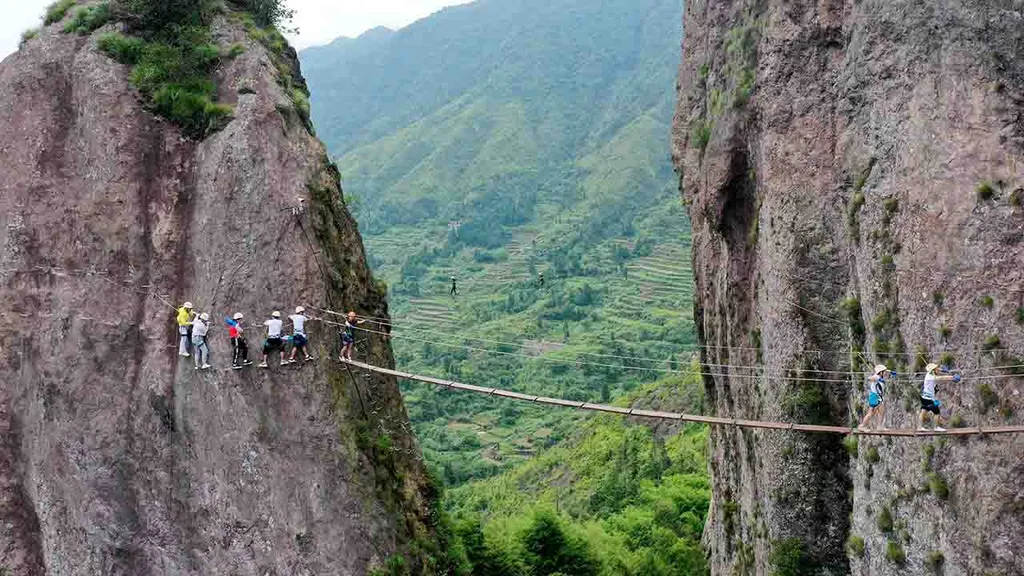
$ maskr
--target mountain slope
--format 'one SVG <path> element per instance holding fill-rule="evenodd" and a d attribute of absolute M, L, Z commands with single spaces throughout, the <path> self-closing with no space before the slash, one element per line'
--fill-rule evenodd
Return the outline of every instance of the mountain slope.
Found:
<path fill-rule="evenodd" d="M 681 354 L 692 340 L 686 215 L 679 204 L 666 147 L 672 108 L 673 71 L 678 58 L 680 7 L 674 0 L 485 1 L 448 9 L 398 32 L 358 63 L 339 54 L 337 71 L 309 72 L 314 122 L 338 161 L 352 205 L 366 238 L 371 266 L 389 283 L 396 359 L 406 369 L 571 398 L 611 398 L 655 378 L 688 358 Z M 414 386 L 405 396 L 426 455 L 450 484 L 500 471 L 564 437 L 575 420 L 531 407 L 511 406 L 485 398 L 464 398 Z M 451 275 L 458 277 L 459 297 L 448 296 Z M 314 56 L 323 61 L 327 48 Z"/>

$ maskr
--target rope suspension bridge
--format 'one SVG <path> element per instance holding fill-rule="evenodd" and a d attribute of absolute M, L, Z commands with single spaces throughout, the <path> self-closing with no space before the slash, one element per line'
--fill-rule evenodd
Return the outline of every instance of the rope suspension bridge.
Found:
<path fill-rule="evenodd" d="M 534 395 L 490 387 L 483 387 L 451 380 L 405 372 L 356 361 L 342 360 L 344 364 L 360 369 L 406 380 L 430 384 L 444 388 L 542 405 L 644 418 L 740 428 L 863 436 L 913 437 L 918 436 L 982 436 L 1024 433 L 1024 425 L 1010 426 L 981 426 L 954 428 L 944 431 L 909 429 L 885 429 L 863 430 L 856 427 L 821 425 L 710 416 L 630 408 Z M 546 358 L 487 348 L 439 342 L 437 338 L 421 338 L 394 333 L 391 328 L 395 326 L 392 319 L 364 316 L 360 320 L 376 324 L 383 330 L 375 330 L 359 327 L 360 331 L 388 338 L 403 338 L 486 353 L 516 356 L 538 360 L 628 370 L 642 370 L 665 373 L 720 377 L 763 378 L 763 366 L 705 365 L 723 372 L 713 372 L 624 365 L 566 359 Z M 173 311 L 174 307 L 165 297 L 148 290 L 142 290 L 113 279 L 109 275 L 93 270 L 68 270 L 38 267 L 31 270 L 0 270 L 7 273 L 45 273 L 63 275 L 95 277 L 125 290 L 153 297 Z M 772 376 L 773 379 L 852 384 L 850 379 L 817 377 L 812 374 L 860 376 L 856 371 L 812 370 L 803 371 L 813 375 L 800 377 Z M 398 328 L 410 332 L 502 345 L 519 345 L 514 343 L 463 336 L 446 332 L 413 328 Z M 1015 364 L 975 369 L 1008 371 L 1008 374 L 974 376 L 971 380 L 989 380 L 1003 378 L 1021 378 L 1022 365 Z M 583 354 L 589 356 L 643 362 L 665 362 L 661 359 L 607 354 Z M 326 315 L 342 317 L 343 313 L 313 305 L 309 307 Z M 344 323 L 313 317 L 324 324 L 342 327 Z M 761 370 L 761 374 L 737 374 L 733 370 Z M 692 350 L 721 347 L 709 345 L 693 345 Z"/>
<path fill-rule="evenodd" d="M 956 428 L 942 432 L 931 430 L 896 429 L 863 430 L 847 427 L 777 422 L 706 416 L 628 408 L 525 394 L 496 388 L 484 387 L 384 368 L 356 361 L 344 361 L 344 363 L 362 369 L 407 380 L 431 384 L 445 388 L 539 404 L 615 414 L 631 417 L 638 417 L 744 428 L 872 436 L 964 436 L 1024 433 L 1024 426 Z"/>

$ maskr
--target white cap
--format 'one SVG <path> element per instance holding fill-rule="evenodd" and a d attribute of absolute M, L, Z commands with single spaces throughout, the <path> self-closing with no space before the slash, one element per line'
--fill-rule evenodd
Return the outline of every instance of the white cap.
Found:
<path fill-rule="evenodd" d="M 305 311 L 305 308 L 302 306 L 297 306 L 295 309 L 295 313 L 297 314 L 301 313 Z"/>
<path fill-rule="evenodd" d="M 204 312 L 205 313 L 200 314 L 200 319 L 204 321 L 208 321 L 210 317 L 209 314 Z"/>
<path fill-rule="evenodd" d="M 874 366 L 874 375 L 878 375 L 888 370 L 886 366 L 881 364 L 879 364 Z"/>
<path fill-rule="evenodd" d="M 935 363 L 929 363 L 925 368 L 925 373 L 930 373 L 936 369 L 939 368 L 939 365 Z"/>
<path fill-rule="evenodd" d="M 271 315 L 271 316 L 275 318 L 279 318 L 281 314 L 280 313 L 279 311 L 273 311 Z"/>
<path fill-rule="evenodd" d="M 234 314 L 233 317 L 234 320 L 240 320 L 244 318 L 243 314 L 239 312 Z"/>
<path fill-rule="evenodd" d="M 191 302 L 187 301 L 183 304 L 183 308 L 190 309 L 192 309 L 193 308 L 193 304 Z"/>

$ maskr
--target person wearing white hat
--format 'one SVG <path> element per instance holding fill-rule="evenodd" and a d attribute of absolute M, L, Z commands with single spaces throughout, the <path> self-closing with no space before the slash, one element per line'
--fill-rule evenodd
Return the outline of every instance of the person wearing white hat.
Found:
<path fill-rule="evenodd" d="M 936 397 L 936 386 L 938 381 L 945 381 L 960 382 L 961 378 L 960 374 L 952 375 L 944 374 L 939 376 L 936 372 L 941 367 L 935 363 L 929 363 L 925 368 L 925 376 L 921 394 L 921 407 L 918 430 L 923 431 L 927 430 L 924 425 L 929 413 L 933 414 L 934 431 L 943 432 L 941 413 L 941 403 Z M 948 368 L 942 367 L 942 372 L 948 372 Z"/>
<path fill-rule="evenodd" d="M 294 314 L 289 316 L 293 326 L 292 345 L 293 345 L 288 363 L 295 363 L 296 354 L 300 349 L 303 353 L 305 362 L 315 359 L 307 352 L 308 339 L 304 329 L 305 324 L 310 318 L 304 315 L 305 310 L 303 306 L 297 306 Z"/>
<path fill-rule="evenodd" d="M 868 431 L 871 429 L 869 425 L 873 420 L 877 419 L 880 430 L 885 430 L 884 419 L 884 392 L 885 380 L 890 374 L 895 377 L 895 373 L 890 371 L 886 366 L 879 364 L 874 367 L 872 375 L 867 378 L 869 384 L 868 409 L 859 427 L 860 431 Z"/>
<path fill-rule="evenodd" d="M 267 369 L 269 356 L 270 352 L 280 351 L 282 361 L 284 360 L 282 331 L 283 323 L 280 317 L 281 315 L 279 311 L 273 311 L 270 318 L 262 324 L 267 328 L 267 334 L 263 349 L 263 361 L 258 367 Z"/>
<path fill-rule="evenodd" d="M 178 327 L 179 337 L 179 355 L 185 357 L 190 356 L 189 350 L 189 346 L 191 339 L 191 333 L 193 318 L 193 303 L 186 301 L 176 312 L 176 319 Z"/>
<path fill-rule="evenodd" d="M 226 321 L 229 326 L 229 334 L 232 344 L 232 369 L 238 370 L 253 363 L 248 359 L 248 347 L 247 342 L 243 335 L 244 331 L 242 325 L 242 321 L 245 316 L 241 313 L 235 313 L 231 319 Z"/>
<path fill-rule="evenodd" d="M 192 327 L 192 343 L 195 354 L 194 359 L 196 370 L 205 370 L 211 368 L 209 362 L 209 349 L 206 338 L 209 328 L 209 322 L 210 318 L 209 314 L 204 312 L 197 317 L 193 322 Z"/>

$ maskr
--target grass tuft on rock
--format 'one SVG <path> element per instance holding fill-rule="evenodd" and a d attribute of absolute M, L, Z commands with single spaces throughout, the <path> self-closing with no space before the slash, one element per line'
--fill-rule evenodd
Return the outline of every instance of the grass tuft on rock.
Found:
<path fill-rule="evenodd" d="M 852 534 L 848 537 L 847 544 L 847 548 L 851 554 L 859 558 L 863 558 L 865 553 L 866 548 L 864 539 L 858 536 Z"/>
<path fill-rule="evenodd" d="M 991 200 L 995 196 L 996 190 L 992 182 L 986 180 L 980 183 L 975 190 L 978 201 L 983 202 Z"/>
<path fill-rule="evenodd" d="M 899 542 L 890 540 L 887 545 L 886 552 L 886 559 L 895 564 L 902 565 L 906 563 L 906 554 Z"/>

